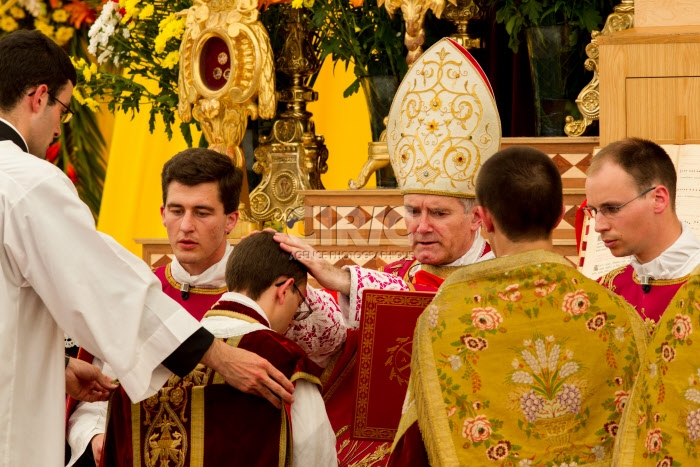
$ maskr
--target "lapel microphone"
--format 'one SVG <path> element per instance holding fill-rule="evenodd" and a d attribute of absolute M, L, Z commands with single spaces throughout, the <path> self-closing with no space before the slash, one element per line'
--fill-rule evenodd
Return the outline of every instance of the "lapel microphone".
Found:
<path fill-rule="evenodd" d="M 188 283 L 183 283 L 181 289 L 181 298 L 184 300 L 188 300 L 190 293 L 189 294 L 190 287 Z"/>
<path fill-rule="evenodd" d="M 642 276 L 641 275 L 640 280 L 642 286 L 642 290 L 645 294 L 650 292 L 651 286 L 650 281 L 650 277 L 648 276 Z"/>

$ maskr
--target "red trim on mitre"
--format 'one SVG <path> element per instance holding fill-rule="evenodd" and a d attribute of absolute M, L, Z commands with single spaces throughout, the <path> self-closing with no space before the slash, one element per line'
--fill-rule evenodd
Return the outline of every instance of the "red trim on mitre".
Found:
<path fill-rule="evenodd" d="M 474 67 L 479 73 L 481 75 L 482 79 L 487 86 L 493 98 L 495 98 L 494 94 L 493 89 L 485 73 L 479 64 L 469 52 L 457 42 L 450 38 L 447 38 L 457 49 L 461 51 L 466 58 L 471 62 Z"/>

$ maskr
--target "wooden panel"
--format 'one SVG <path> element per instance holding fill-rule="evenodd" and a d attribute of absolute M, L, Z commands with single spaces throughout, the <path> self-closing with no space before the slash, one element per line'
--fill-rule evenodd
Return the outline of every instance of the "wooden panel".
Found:
<path fill-rule="evenodd" d="M 652 122 L 648 122 L 640 127 L 639 119 L 659 119 L 651 109 L 647 109 L 648 99 L 661 99 L 656 96 L 643 96 L 643 102 L 630 102 L 640 98 L 636 93 L 634 98 L 628 95 L 628 78 L 687 78 L 700 76 L 700 32 L 697 27 L 690 28 L 657 28 L 633 29 L 613 34 L 599 40 L 600 64 L 600 147 L 629 136 L 628 129 L 633 128 L 636 136 L 654 139 L 656 135 L 647 131 L 651 129 Z M 658 82 L 657 88 L 666 96 L 674 96 L 675 101 L 658 102 L 666 117 L 672 118 L 663 125 L 676 125 L 676 117 L 684 114 L 678 113 L 669 114 L 667 107 L 679 109 L 690 107 L 692 103 L 691 96 L 683 95 L 684 89 L 665 89 L 665 85 L 684 85 L 685 81 L 674 81 Z M 688 138 L 699 133 L 698 120 L 688 114 L 685 134 Z M 674 130 L 666 141 L 675 140 L 679 136 Z M 635 92 L 639 91 L 639 84 L 632 84 Z M 638 121 L 628 124 L 628 118 L 634 118 Z M 687 82 L 694 90 L 696 85 Z M 656 31 L 651 35 L 648 30 Z M 697 103 L 697 93 L 694 98 Z"/>
<path fill-rule="evenodd" d="M 700 2 L 697 0 L 635 0 L 634 7 L 634 20 L 636 28 L 655 26 L 670 26 L 693 25 L 700 25 Z"/>
<path fill-rule="evenodd" d="M 627 136 L 631 137 L 636 136 L 648 138 L 660 143 L 668 143 L 675 142 L 679 144 L 688 143 L 692 140 L 700 141 L 700 88 L 700 77 L 690 77 L 672 78 L 627 78 L 626 86 Z"/>
<path fill-rule="evenodd" d="M 598 45 L 623 44 L 656 44 L 679 43 L 695 43 L 700 42 L 700 30 L 695 26 L 676 26 L 672 27 L 655 27 L 633 28 L 607 35 L 598 35 Z"/>

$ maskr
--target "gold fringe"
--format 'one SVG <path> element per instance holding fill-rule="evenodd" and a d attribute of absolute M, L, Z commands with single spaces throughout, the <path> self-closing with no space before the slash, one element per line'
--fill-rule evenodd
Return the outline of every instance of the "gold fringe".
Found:
<path fill-rule="evenodd" d="M 438 378 L 428 324 L 428 316 L 424 313 L 419 318 L 414 336 L 412 358 L 412 372 L 411 377 L 414 381 L 416 405 L 416 412 L 420 421 L 419 426 L 428 456 L 430 465 L 434 467 L 444 466 L 449 467 L 459 467 L 459 462 L 447 420 L 443 397 Z"/>
<path fill-rule="evenodd" d="M 191 445 L 190 462 L 190 467 L 203 467 L 204 445 L 205 424 L 204 401 L 204 386 L 193 386 L 191 393 L 191 412 L 190 417 L 191 421 L 190 430 L 190 441 Z"/>
<path fill-rule="evenodd" d="M 133 463 L 133 467 L 141 467 L 141 461 L 142 457 L 141 452 L 141 422 L 140 417 L 141 403 L 136 404 L 131 404 L 131 413 L 132 435 Z"/>

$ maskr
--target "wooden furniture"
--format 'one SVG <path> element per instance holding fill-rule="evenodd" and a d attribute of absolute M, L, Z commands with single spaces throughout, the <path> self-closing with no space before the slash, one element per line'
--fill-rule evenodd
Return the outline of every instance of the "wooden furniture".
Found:
<path fill-rule="evenodd" d="M 360 190 L 311 190 L 303 192 L 305 210 L 303 238 L 334 265 L 357 265 L 374 269 L 410 255 L 411 251 L 404 216 L 403 198 L 398 189 L 364 189 Z M 585 196 L 585 173 L 589 165 L 593 150 L 598 144 L 598 137 L 583 137 L 573 138 L 563 137 L 558 138 L 503 138 L 501 148 L 522 145 L 535 147 L 550 155 L 562 176 L 566 213 L 562 222 L 554 231 L 553 238 L 556 251 L 575 264 L 579 263 L 575 240 L 575 213 Z M 143 248 L 143 259 L 153 267 L 168 263 L 173 257 L 167 239 L 135 239 Z"/>
<path fill-rule="evenodd" d="M 700 9 L 697 0 L 635 0 L 634 7 L 635 27 L 640 28 L 659 26 L 700 25 Z"/>
<path fill-rule="evenodd" d="M 687 144 L 700 142 L 700 59 L 700 29 L 696 26 L 656 26 L 652 27 L 638 27 L 598 38 L 600 57 L 600 147 L 627 137 L 641 137 L 653 140 L 660 144 Z M 700 3 L 692 10 L 700 19 Z"/>

